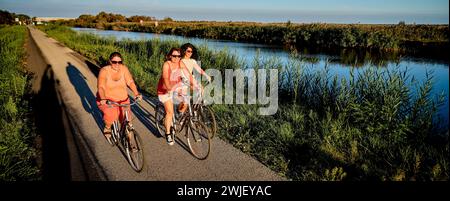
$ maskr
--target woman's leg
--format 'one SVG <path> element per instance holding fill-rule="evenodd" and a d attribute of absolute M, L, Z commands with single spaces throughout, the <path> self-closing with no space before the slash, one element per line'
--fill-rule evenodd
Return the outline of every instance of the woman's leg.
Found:
<path fill-rule="evenodd" d="M 188 104 L 187 104 L 184 102 L 183 102 L 179 105 L 178 110 L 179 112 L 184 113 L 188 108 Z"/>
<path fill-rule="evenodd" d="M 174 113 L 173 108 L 173 104 L 172 100 L 167 100 L 169 101 L 164 102 L 164 106 L 166 113 L 165 117 L 165 121 L 166 135 L 166 140 L 169 145 L 173 145 L 174 143 L 173 133 L 171 133 L 172 120 Z"/>
<path fill-rule="evenodd" d="M 103 132 L 105 135 L 109 135 L 110 137 L 111 127 L 112 123 L 116 120 L 117 120 L 119 116 L 119 112 L 117 107 L 108 107 L 108 105 L 98 105 L 98 106 L 101 111 L 103 115 L 103 119 L 105 126 Z"/>
<path fill-rule="evenodd" d="M 119 122 L 123 122 L 123 121 L 125 118 L 125 111 L 128 111 L 128 115 L 130 122 L 132 118 L 132 113 L 130 109 L 130 106 L 125 106 L 127 107 L 117 107 L 119 112 Z M 121 101 L 118 103 L 123 104 L 130 104 L 130 100 L 128 99 L 124 100 L 126 101 Z"/>
<path fill-rule="evenodd" d="M 188 108 L 188 104 L 184 101 L 187 101 L 183 98 L 180 99 L 181 103 L 179 104 L 178 111 L 182 113 L 184 113 Z M 184 88 L 183 86 L 180 92 L 181 93 L 184 95 L 189 95 L 188 92 L 189 92 L 189 88 L 185 86 Z"/>
<path fill-rule="evenodd" d="M 164 122 L 166 130 L 166 134 L 170 134 L 170 129 L 172 122 L 173 115 L 174 113 L 173 108 L 173 104 L 172 100 L 166 100 L 168 101 L 164 102 L 164 106 L 166 114 L 165 115 L 165 122 Z"/>

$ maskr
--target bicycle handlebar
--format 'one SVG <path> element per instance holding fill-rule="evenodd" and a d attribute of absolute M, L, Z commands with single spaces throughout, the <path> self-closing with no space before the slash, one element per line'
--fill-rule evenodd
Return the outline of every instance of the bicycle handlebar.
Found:
<path fill-rule="evenodd" d="M 109 100 L 107 100 L 106 103 L 108 105 L 115 105 L 121 107 L 125 107 L 134 105 L 138 103 L 139 101 L 140 100 L 136 101 L 137 100 L 129 101 L 132 103 L 128 104 L 120 104 L 116 102 Z"/>
<path fill-rule="evenodd" d="M 172 90 L 171 91 L 170 93 L 172 93 L 173 97 L 180 96 L 184 99 L 184 101 L 190 100 L 189 99 L 193 96 L 187 95 L 185 95 L 181 93 L 178 93 L 178 89 L 183 89 L 181 88 L 186 86 L 190 87 L 184 83 L 180 86 L 179 86 Z M 201 87 L 197 87 L 197 89 L 195 89 L 201 91 L 201 94 L 198 96 L 201 97 L 203 93 L 203 89 Z"/>

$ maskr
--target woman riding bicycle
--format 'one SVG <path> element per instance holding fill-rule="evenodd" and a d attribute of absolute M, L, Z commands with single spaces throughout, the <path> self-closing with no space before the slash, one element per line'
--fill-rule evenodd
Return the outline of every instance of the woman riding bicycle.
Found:
<path fill-rule="evenodd" d="M 110 65 L 108 65 L 102 68 L 99 73 L 97 87 L 98 85 L 97 100 L 97 104 L 99 108 L 103 114 L 103 119 L 105 126 L 103 130 L 104 136 L 109 139 L 111 138 L 111 126 L 119 117 L 121 121 L 124 116 L 124 110 L 128 110 L 130 107 L 119 107 L 109 106 L 105 103 L 108 100 L 116 102 L 120 104 L 129 104 L 130 102 L 128 97 L 127 86 L 131 89 L 134 94 L 136 100 L 143 98 L 138 92 L 138 91 L 131 74 L 128 69 L 123 63 L 123 59 L 120 53 L 114 52 L 109 56 L 109 61 Z M 132 136 L 127 136 L 131 139 Z"/>
<path fill-rule="evenodd" d="M 169 145 L 173 145 L 174 143 L 173 133 L 171 133 L 171 120 L 173 116 L 173 93 L 175 89 L 178 94 L 186 94 L 188 90 L 188 85 L 194 88 L 198 88 L 197 84 L 183 62 L 180 61 L 181 57 L 181 48 L 172 48 L 166 55 L 165 62 L 162 68 L 162 73 L 158 83 L 157 90 L 159 100 L 164 104 L 165 112 L 165 119 L 164 124 L 166 132 L 166 140 Z M 187 108 L 187 104 L 183 102 L 180 103 L 178 110 L 180 113 L 184 113 Z"/>
<path fill-rule="evenodd" d="M 181 61 L 185 64 L 190 73 L 193 74 L 194 70 L 201 75 L 204 75 L 208 81 L 211 81 L 211 77 L 203 70 L 197 62 L 196 60 L 198 59 L 197 50 L 191 43 L 186 43 L 181 46 L 182 53 L 182 57 Z M 196 79 L 194 74 L 193 76 L 195 80 Z"/>

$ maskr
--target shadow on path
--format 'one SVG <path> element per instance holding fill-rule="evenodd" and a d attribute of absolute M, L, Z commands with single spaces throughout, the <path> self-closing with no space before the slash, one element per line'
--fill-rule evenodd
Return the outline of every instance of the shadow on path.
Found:
<path fill-rule="evenodd" d="M 70 81 L 76 90 L 79 96 L 83 106 L 86 112 L 90 113 L 93 117 L 100 131 L 104 130 L 103 129 L 103 124 L 102 115 L 96 104 L 96 98 L 90 89 L 86 81 L 86 77 L 74 66 L 69 62 L 66 68 L 66 71 Z"/>
<path fill-rule="evenodd" d="M 36 119 L 35 119 L 38 130 L 42 138 L 42 161 L 43 181 L 71 181 L 71 167 L 69 159 L 69 154 L 65 130 L 63 124 L 63 118 L 64 118 L 62 105 L 60 105 L 57 95 L 56 86 L 59 82 L 54 80 L 54 75 L 50 65 L 47 66 L 41 81 L 41 88 L 33 104 L 36 109 Z"/>

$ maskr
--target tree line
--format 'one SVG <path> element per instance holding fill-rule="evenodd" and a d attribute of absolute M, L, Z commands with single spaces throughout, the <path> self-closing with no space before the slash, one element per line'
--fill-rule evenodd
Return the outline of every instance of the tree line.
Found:
<path fill-rule="evenodd" d="M 29 23 L 31 22 L 31 18 L 28 15 L 22 14 L 11 13 L 5 10 L 0 10 L 0 24 L 4 24 L 11 25 L 16 24 L 15 19 L 18 18 L 19 20 L 20 21 Z"/>
<path fill-rule="evenodd" d="M 361 24 L 328 24 L 324 23 L 302 24 L 298 24 L 290 22 L 284 23 L 227 22 L 201 21 L 175 21 L 168 17 L 155 23 L 156 19 L 153 17 L 139 16 L 132 16 L 127 18 L 119 14 L 100 12 L 97 16 L 87 15 L 82 15 L 77 19 L 59 23 L 67 26 L 96 28 L 108 30 L 117 30 L 169 34 L 191 37 L 196 37 L 244 42 L 248 42 L 284 46 L 293 50 L 306 47 L 310 48 L 325 49 L 332 49 L 343 48 L 377 50 L 390 51 L 405 51 L 414 53 L 419 52 L 427 53 L 434 52 L 448 52 L 448 44 L 449 30 L 448 25 L 443 25 L 407 24 L 403 22 L 396 24 L 375 25 Z M 136 23 L 141 21 L 150 21 L 153 23 Z"/>
<path fill-rule="evenodd" d="M 135 15 L 128 17 L 125 16 L 120 14 L 108 13 L 107 13 L 103 11 L 95 15 L 86 14 L 80 15 L 77 19 L 67 22 L 69 23 L 82 24 L 103 23 L 124 22 L 134 22 L 147 21 L 151 21 L 156 20 L 156 18 L 147 16 L 139 15 Z"/>

